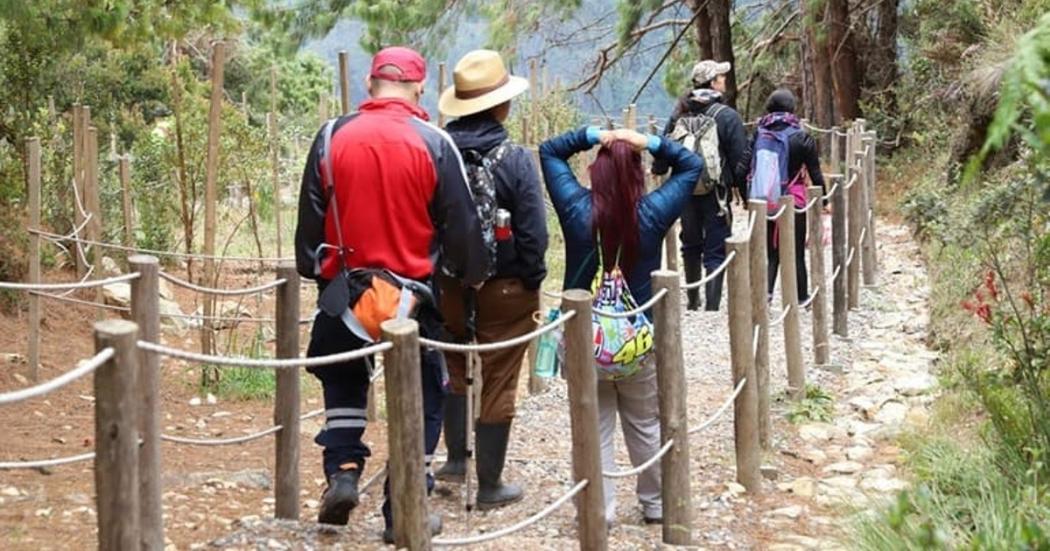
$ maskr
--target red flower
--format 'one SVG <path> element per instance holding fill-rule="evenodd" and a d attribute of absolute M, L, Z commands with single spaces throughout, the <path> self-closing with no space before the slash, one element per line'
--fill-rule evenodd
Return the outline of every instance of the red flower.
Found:
<path fill-rule="evenodd" d="M 1022 300 L 1024 301 L 1030 310 L 1034 310 L 1034 301 L 1032 295 L 1028 291 L 1024 291 L 1021 295 Z"/>
<path fill-rule="evenodd" d="M 975 313 L 983 322 L 987 324 L 991 324 L 991 312 L 990 305 L 986 304 L 981 304 L 976 309 Z"/>
<path fill-rule="evenodd" d="M 990 295 L 992 299 L 998 301 L 999 296 L 997 287 L 995 281 L 995 276 L 994 271 L 990 270 L 985 274 L 984 287 L 988 290 Z"/>

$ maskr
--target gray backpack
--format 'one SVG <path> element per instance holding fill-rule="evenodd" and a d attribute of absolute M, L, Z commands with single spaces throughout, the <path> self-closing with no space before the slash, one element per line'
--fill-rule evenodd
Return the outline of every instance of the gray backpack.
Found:
<path fill-rule="evenodd" d="M 722 161 L 720 151 L 717 124 L 715 118 L 720 111 L 725 108 L 722 104 L 714 103 L 703 113 L 678 119 L 670 137 L 679 142 L 686 148 L 700 156 L 704 161 L 704 168 L 693 194 L 698 195 L 705 195 L 710 193 L 721 184 Z"/>

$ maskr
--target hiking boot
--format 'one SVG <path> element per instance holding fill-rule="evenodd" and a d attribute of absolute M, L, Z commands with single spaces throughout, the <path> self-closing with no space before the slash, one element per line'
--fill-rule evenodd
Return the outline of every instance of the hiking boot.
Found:
<path fill-rule="evenodd" d="M 431 537 L 440 534 L 442 530 L 442 518 L 435 514 L 429 514 L 428 524 L 430 529 Z M 383 543 L 391 545 L 395 543 L 395 539 L 393 529 L 391 526 L 384 529 L 382 535 Z"/>
<path fill-rule="evenodd" d="M 643 516 L 643 520 L 644 524 L 649 525 L 654 525 L 663 524 L 663 520 L 662 516 L 649 516 L 645 515 L 647 516 Z"/>
<path fill-rule="evenodd" d="M 463 483 L 465 475 L 466 465 L 466 396 L 451 394 L 446 398 L 444 420 L 444 436 L 447 453 L 447 459 L 443 466 L 435 472 L 435 479 L 453 483 Z"/>
<path fill-rule="evenodd" d="M 351 467 L 343 469 L 329 477 L 328 486 L 323 494 L 317 521 L 322 524 L 347 525 L 349 514 L 359 503 L 358 485 L 360 476 L 360 466 L 355 463 L 350 463 Z"/>
<path fill-rule="evenodd" d="M 708 311 L 718 311 L 720 304 L 722 294 L 722 290 L 725 272 L 723 272 L 707 283 L 705 290 L 706 299 L 705 310 Z"/>
<path fill-rule="evenodd" d="M 702 263 L 696 259 L 691 259 L 683 258 L 685 273 L 686 283 L 691 283 L 702 279 L 703 269 Z M 687 290 L 687 310 L 692 311 L 699 310 L 700 306 L 699 288 Z"/>
<path fill-rule="evenodd" d="M 511 422 L 491 424 L 478 424 L 477 429 L 476 469 L 478 480 L 478 487 L 476 503 L 478 510 L 486 510 L 501 507 L 519 501 L 523 498 L 523 490 L 515 484 L 502 484 L 501 477 L 505 462 L 511 424 Z"/>

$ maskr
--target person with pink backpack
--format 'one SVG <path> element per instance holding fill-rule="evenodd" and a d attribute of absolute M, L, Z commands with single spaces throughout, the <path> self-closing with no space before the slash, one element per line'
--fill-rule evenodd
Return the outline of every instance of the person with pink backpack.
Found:
<path fill-rule="evenodd" d="M 750 199 L 765 200 L 771 215 L 779 211 L 779 200 L 782 195 L 792 195 L 796 208 L 803 208 L 806 203 L 806 187 L 810 184 L 825 188 L 816 142 L 802 127 L 801 122 L 795 114 L 796 100 L 792 91 L 781 88 L 771 94 L 766 103 L 766 114 L 759 120 L 752 144 L 751 172 L 748 179 Z M 805 261 L 807 230 L 806 216 L 795 216 L 795 246 L 798 298 L 801 303 L 809 298 L 807 269 Z M 770 221 L 767 228 L 768 280 L 768 295 L 771 299 L 779 268 L 779 242 L 776 222 Z"/>

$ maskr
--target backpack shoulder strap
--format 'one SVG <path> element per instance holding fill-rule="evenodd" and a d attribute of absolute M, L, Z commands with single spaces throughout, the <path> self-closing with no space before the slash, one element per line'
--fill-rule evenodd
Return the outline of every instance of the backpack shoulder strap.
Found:
<path fill-rule="evenodd" d="M 327 121 L 324 131 L 324 148 L 322 159 L 324 175 L 330 189 L 329 200 L 332 206 L 333 215 L 335 218 L 335 228 L 338 241 L 338 254 L 341 264 L 346 268 L 345 254 L 346 250 L 342 234 L 341 224 L 340 226 L 341 219 L 336 197 L 334 174 L 331 161 L 331 143 L 335 125 L 338 119 L 334 118 Z"/>
<path fill-rule="evenodd" d="M 704 114 L 712 118 L 714 118 L 727 107 L 723 104 L 715 102 L 711 104 L 705 109 Z"/>

